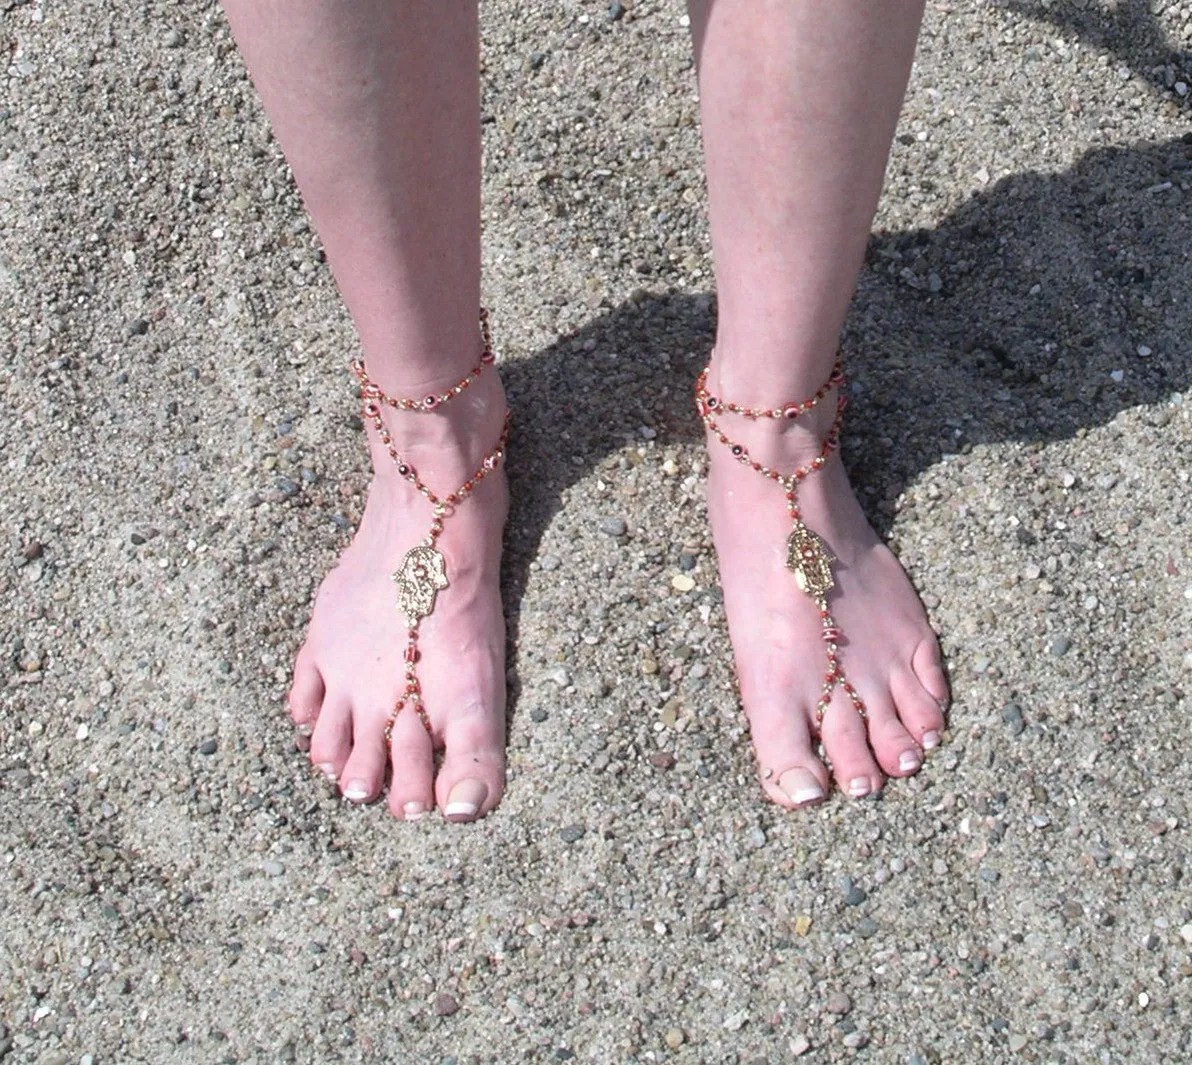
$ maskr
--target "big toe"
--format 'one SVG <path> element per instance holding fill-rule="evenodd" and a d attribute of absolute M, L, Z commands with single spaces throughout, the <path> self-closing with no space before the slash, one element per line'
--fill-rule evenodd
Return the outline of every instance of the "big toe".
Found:
<path fill-rule="evenodd" d="M 498 804 L 503 794 L 505 779 L 504 722 L 502 712 L 478 703 L 457 707 L 450 717 L 444 735 L 445 753 L 435 786 L 437 802 L 446 818 L 453 821 L 467 821 L 486 815 Z"/>

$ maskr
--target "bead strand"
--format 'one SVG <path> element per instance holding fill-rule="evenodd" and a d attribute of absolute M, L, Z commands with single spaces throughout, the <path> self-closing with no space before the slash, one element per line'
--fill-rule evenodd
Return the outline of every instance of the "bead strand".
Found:
<path fill-rule="evenodd" d="M 452 387 L 441 393 L 431 393 L 419 398 L 389 396 L 371 380 L 362 358 L 353 359 L 349 366 L 360 382 L 360 394 L 363 401 L 389 406 L 395 409 L 419 412 L 429 412 L 451 399 L 463 393 L 486 368 L 495 362 L 487 309 L 480 308 L 480 327 L 483 344 L 483 350 L 476 365 Z"/>

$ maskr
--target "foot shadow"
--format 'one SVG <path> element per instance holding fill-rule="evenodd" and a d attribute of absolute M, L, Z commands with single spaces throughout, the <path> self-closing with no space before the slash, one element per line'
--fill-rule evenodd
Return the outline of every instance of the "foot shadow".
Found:
<path fill-rule="evenodd" d="M 1122 409 L 1160 401 L 1192 384 L 1192 230 L 1185 189 L 1192 184 L 1192 136 L 1141 147 L 1093 149 L 1065 173 L 1015 175 L 977 193 L 936 228 L 873 234 L 844 340 L 854 396 L 846 426 L 844 454 L 856 489 L 879 532 L 889 528 L 888 501 L 942 457 L 985 443 L 1058 441 L 1107 423 Z M 560 508 L 562 493 L 648 426 L 662 443 L 695 444 L 703 437 L 691 403 L 692 386 L 711 345 L 715 324 L 714 300 L 709 294 L 641 293 L 618 307 L 607 307 L 588 324 L 530 358 L 504 364 L 503 371 L 517 420 L 510 448 L 510 474 L 515 505 L 507 540 L 504 581 L 512 647 L 518 642 L 520 607 L 542 536 Z M 510 696 L 511 715 L 518 695 L 514 676 Z"/>

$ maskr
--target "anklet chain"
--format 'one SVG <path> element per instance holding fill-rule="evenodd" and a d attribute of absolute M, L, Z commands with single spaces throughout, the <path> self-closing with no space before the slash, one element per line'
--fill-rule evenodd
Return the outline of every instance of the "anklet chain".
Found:
<path fill-rule="evenodd" d="M 426 412 L 434 410 L 441 404 L 462 393 L 496 359 L 493 351 L 487 309 L 481 308 L 479 314 L 480 329 L 483 342 L 483 350 L 476 365 L 455 385 L 442 393 L 430 393 L 420 398 L 390 397 L 368 377 L 363 359 L 357 358 L 351 362 L 350 367 L 359 380 L 362 401 L 372 400 L 396 409 Z"/>
<path fill-rule="evenodd" d="M 839 684 L 861 717 L 867 716 L 864 702 L 846 675 L 839 657 L 839 642 L 843 635 L 828 606 L 827 595 L 835 583 L 830 564 L 835 560 L 823 539 L 803 522 L 798 499 L 798 488 L 801 481 L 824 466 L 829 456 L 839 445 L 839 434 L 847 401 L 843 388 L 845 379 L 839 353 L 833 370 L 821 388 L 810 398 L 773 408 L 753 408 L 725 401 L 710 392 L 707 385 L 710 366 L 702 371 L 694 385 L 697 410 L 709 433 L 720 443 L 728 448 L 736 459 L 784 488 L 788 511 L 794 525 L 787 544 L 787 567 L 793 571 L 798 587 L 813 600 L 818 610 L 828 663 L 815 711 L 816 730 L 820 732 L 834 690 Z M 815 408 L 833 388 L 839 388 L 835 417 L 815 458 L 786 475 L 752 458 L 746 446 L 731 440 L 715 419 L 720 412 L 728 412 L 752 419 L 779 418 L 793 420 Z"/>
<path fill-rule="evenodd" d="M 362 416 L 372 424 L 400 476 L 408 480 L 434 509 L 428 535 L 418 544 L 407 551 L 392 578 L 397 586 L 397 606 L 405 616 L 408 629 L 405 653 L 404 688 L 387 718 L 383 733 L 387 753 L 390 748 L 394 723 L 407 703 L 413 707 L 427 732 L 434 739 L 433 727 L 424 705 L 416 667 L 420 657 L 418 643 L 421 620 L 432 613 L 438 593 L 449 586 L 445 558 L 436 546 L 446 521 L 487 475 L 497 469 L 504 456 L 512 415 L 507 411 L 498 441 L 485 456 L 476 471 L 453 492 L 441 498 L 422 480 L 413 465 L 401 457 L 382 418 L 383 406 L 406 410 L 426 411 L 462 392 L 483 367 L 493 361 L 486 312 L 481 310 L 481 320 L 485 343 L 485 355 L 470 375 L 443 395 L 420 402 L 390 397 L 367 378 L 362 361 L 355 360 L 351 367 L 361 381 Z"/>

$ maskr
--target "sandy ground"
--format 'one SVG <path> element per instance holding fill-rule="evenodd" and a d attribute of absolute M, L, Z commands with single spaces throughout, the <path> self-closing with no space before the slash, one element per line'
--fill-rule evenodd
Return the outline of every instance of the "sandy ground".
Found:
<path fill-rule="evenodd" d="M 957 697 L 947 741 L 919 776 L 861 804 L 839 798 L 797 817 L 762 803 L 730 684 L 729 651 L 700 491 L 702 457 L 688 391 L 710 343 L 714 312 L 693 73 L 679 4 L 637 0 L 616 20 L 603 2 L 485 2 L 486 294 L 517 415 L 506 581 L 511 632 L 511 787 L 498 813 L 477 825 L 405 824 L 337 800 L 294 748 L 281 703 L 314 590 L 358 518 L 367 466 L 347 369 L 353 333 L 217 6 L 7 0 L 0 15 L 7 58 L 0 109 L 0 329 L 3 345 L 0 757 L 0 1060 L 13 1063 L 422 1062 L 1169 1062 L 1192 1057 L 1192 899 L 1186 723 L 1192 666 L 1192 266 L 1191 3 L 1079 1 L 932 4 L 847 338 L 854 387 L 845 453 L 873 521 L 897 545 L 942 632 Z"/>

